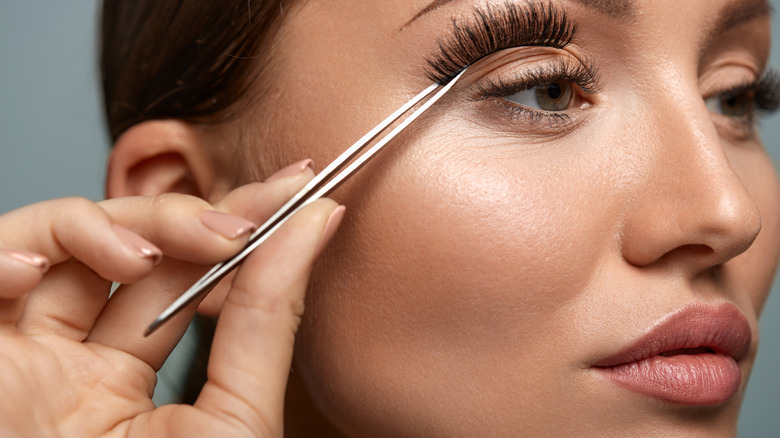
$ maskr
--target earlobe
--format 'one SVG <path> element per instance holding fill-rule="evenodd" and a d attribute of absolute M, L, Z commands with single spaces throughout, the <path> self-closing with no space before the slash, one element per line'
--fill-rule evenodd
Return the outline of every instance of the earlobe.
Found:
<path fill-rule="evenodd" d="M 206 197 L 214 182 L 215 174 L 214 164 L 206 151 L 203 131 L 196 126 L 177 120 L 154 120 L 143 122 L 134 126 L 121 135 L 114 146 L 109 160 L 106 184 L 106 197 L 111 198 L 127 196 L 140 196 L 174 192 Z"/>

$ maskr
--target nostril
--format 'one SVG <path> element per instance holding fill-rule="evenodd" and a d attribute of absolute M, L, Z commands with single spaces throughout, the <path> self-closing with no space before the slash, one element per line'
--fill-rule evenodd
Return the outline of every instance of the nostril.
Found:
<path fill-rule="evenodd" d="M 696 255 L 702 256 L 706 256 L 712 254 L 715 250 L 709 246 L 702 244 L 686 244 L 688 245 L 681 245 L 680 249 L 684 250 Z"/>
<path fill-rule="evenodd" d="M 648 266 L 660 263 L 671 263 L 689 267 L 692 271 L 701 272 L 709 268 L 721 265 L 739 255 L 751 247 L 761 228 L 761 213 L 756 202 L 723 154 L 713 154 L 709 148 L 706 156 L 696 155 L 696 160 L 679 160 L 680 165 L 696 161 L 697 165 L 684 167 L 670 166 L 659 167 L 638 196 L 629 205 L 620 230 L 621 250 L 624 260 L 635 266 Z M 695 147 L 683 150 L 696 152 L 710 146 L 701 143 L 699 150 Z"/>
<path fill-rule="evenodd" d="M 707 257 L 713 254 L 715 250 L 709 246 L 704 244 L 685 244 L 671 250 L 666 253 L 662 258 L 666 257 L 672 253 L 678 254 L 683 254 L 699 258 Z"/>

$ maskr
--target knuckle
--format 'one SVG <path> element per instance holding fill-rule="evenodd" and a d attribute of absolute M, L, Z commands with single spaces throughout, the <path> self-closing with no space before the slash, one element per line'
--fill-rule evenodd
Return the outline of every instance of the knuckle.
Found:
<path fill-rule="evenodd" d="M 167 207 L 171 204 L 177 202 L 177 198 L 181 197 L 185 197 L 187 195 L 182 195 L 170 193 L 162 193 L 160 194 L 153 195 L 148 198 L 149 207 L 152 211 L 156 211 Z"/>
<path fill-rule="evenodd" d="M 92 201 L 83 197 L 68 197 L 53 201 L 55 211 L 67 212 L 76 215 L 92 215 L 97 213 L 102 210 Z"/>
<path fill-rule="evenodd" d="M 210 205 L 202 199 L 195 196 L 175 193 L 163 193 L 161 194 L 151 196 L 149 200 L 149 205 L 150 211 L 154 214 L 168 214 L 173 210 L 177 210 L 191 206 L 205 208 Z"/>
<path fill-rule="evenodd" d="M 277 289 L 268 290 L 260 292 L 246 287 L 242 285 L 234 285 L 226 300 L 231 303 L 239 307 L 246 308 L 273 317 L 286 317 L 290 316 L 294 318 L 300 317 L 304 311 L 304 299 L 291 299 L 284 291 Z"/>
<path fill-rule="evenodd" d="M 87 224 L 107 218 L 107 213 L 94 202 L 88 199 L 80 197 L 72 197 L 57 200 L 55 206 L 55 211 L 62 213 L 62 223 L 58 222 L 53 225 L 61 225 L 72 229 L 78 227 L 83 224 Z"/>
<path fill-rule="evenodd" d="M 200 208 L 207 208 L 208 204 L 203 200 L 194 196 L 174 193 L 164 193 L 156 195 L 150 197 L 148 206 L 149 216 L 154 223 L 162 224 L 170 222 L 174 218 L 180 217 L 183 212 L 190 211 Z"/>

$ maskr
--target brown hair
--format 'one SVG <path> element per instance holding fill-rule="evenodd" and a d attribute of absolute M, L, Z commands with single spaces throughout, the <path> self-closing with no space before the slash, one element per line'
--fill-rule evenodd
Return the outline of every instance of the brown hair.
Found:
<path fill-rule="evenodd" d="M 173 118 L 202 123 L 217 123 L 236 116 L 235 105 L 253 84 L 265 59 L 257 60 L 267 54 L 264 50 L 273 36 L 284 6 L 290 2 L 283 0 L 106 0 L 103 5 L 102 20 L 101 67 L 106 115 L 112 142 L 116 140 L 126 129 L 144 120 Z"/>

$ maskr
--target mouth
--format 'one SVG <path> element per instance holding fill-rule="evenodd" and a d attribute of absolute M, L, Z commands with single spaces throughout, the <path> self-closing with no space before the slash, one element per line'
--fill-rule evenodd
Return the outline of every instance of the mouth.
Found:
<path fill-rule="evenodd" d="M 660 353 L 659 356 L 664 357 L 670 357 L 680 355 L 685 355 L 708 354 L 715 354 L 715 351 L 713 349 L 706 347 L 697 347 L 693 348 L 681 348 L 673 350 Z"/>
<path fill-rule="evenodd" d="M 741 385 L 742 377 L 738 362 L 746 356 L 751 343 L 751 331 L 747 319 L 735 306 L 728 304 L 712 307 L 699 304 L 694 304 L 666 317 L 646 334 L 619 351 L 597 362 L 592 368 L 608 380 L 625 389 L 649 397 L 672 403 L 686 405 L 715 405 L 725 403 L 737 393 Z"/>

